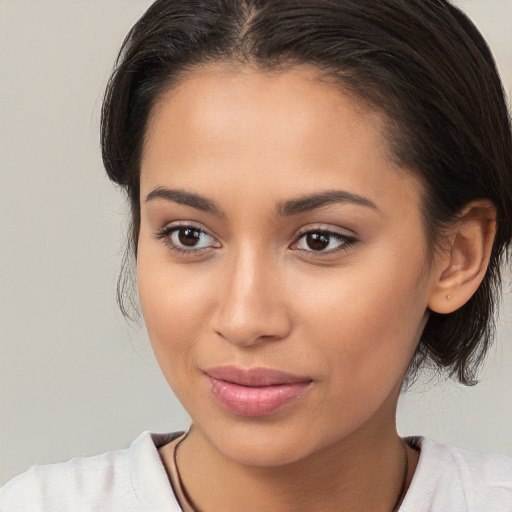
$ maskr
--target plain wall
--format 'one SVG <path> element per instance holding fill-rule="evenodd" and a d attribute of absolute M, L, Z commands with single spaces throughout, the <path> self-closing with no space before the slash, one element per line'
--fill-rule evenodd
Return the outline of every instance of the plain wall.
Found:
<path fill-rule="evenodd" d="M 143 430 L 170 431 L 186 428 L 189 420 L 173 396 L 156 365 L 143 329 L 130 327 L 120 315 L 115 302 L 115 284 L 120 261 L 127 211 L 121 194 L 105 178 L 99 151 L 99 113 L 103 90 L 119 46 L 127 30 L 150 4 L 148 0 L 0 0 L 0 484 L 35 463 L 49 463 L 124 447 Z M 442 442 L 512 454 L 512 303 L 510 294 L 502 309 L 502 320 L 497 343 L 485 366 L 481 384 L 469 390 L 451 383 L 418 385 L 400 400 L 399 423 L 401 434 L 423 434 Z M 458 2 L 474 19 L 493 48 L 509 93 L 512 86 L 512 0 L 469 0 Z"/>

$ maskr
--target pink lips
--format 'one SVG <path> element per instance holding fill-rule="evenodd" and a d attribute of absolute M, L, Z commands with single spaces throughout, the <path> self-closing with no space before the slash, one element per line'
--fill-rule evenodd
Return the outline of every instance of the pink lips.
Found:
<path fill-rule="evenodd" d="M 223 407 L 232 413 L 243 416 L 261 416 L 270 414 L 277 411 L 283 407 L 301 396 L 308 388 L 313 380 L 309 378 L 299 377 L 276 370 L 260 368 L 243 369 L 231 366 L 225 366 L 208 369 L 204 372 L 208 378 L 212 394 Z"/>

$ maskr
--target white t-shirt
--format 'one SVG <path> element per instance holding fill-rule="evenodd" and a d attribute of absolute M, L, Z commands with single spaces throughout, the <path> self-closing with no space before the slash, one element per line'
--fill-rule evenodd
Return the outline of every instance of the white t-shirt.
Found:
<path fill-rule="evenodd" d="M 66 463 L 34 467 L 13 479 L 0 489 L 0 512 L 181 512 L 157 450 L 180 434 L 157 435 L 146 432 L 138 437 L 129 448 L 92 457 L 76 458 Z M 424 438 L 419 438 L 421 452 L 417 469 L 399 512 L 512 512 L 512 457 L 482 452 L 475 452 L 441 445 Z"/>

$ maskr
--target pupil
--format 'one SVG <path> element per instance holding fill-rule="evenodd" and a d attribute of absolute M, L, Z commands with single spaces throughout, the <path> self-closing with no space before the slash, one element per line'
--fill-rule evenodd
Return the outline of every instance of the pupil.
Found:
<path fill-rule="evenodd" d="M 306 238 L 307 245 L 314 250 L 322 250 L 329 246 L 329 237 L 321 233 L 309 233 Z"/>
<path fill-rule="evenodd" d="M 184 228 L 179 230 L 178 236 L 180 243 L 186 246 L 193 247 L 199 242 L 201 234 L 200 230 L 188 228 Z"/>

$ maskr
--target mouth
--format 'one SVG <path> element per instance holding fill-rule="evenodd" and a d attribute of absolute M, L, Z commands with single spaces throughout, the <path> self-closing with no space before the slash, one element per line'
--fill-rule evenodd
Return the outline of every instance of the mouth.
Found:
<path fill-rule="evenodd" d="M 265 416 L 276 412 L 300 397 L 309 389 L 313 381 L 311 378 L 294 375 L 274 369 L 258 368 L 244 369 L 232 366 L 225 366 L 206 369 L 204 373 L 209 381 L 210 391 L 219 404 L 230 412 L 242 416 Z"/>

